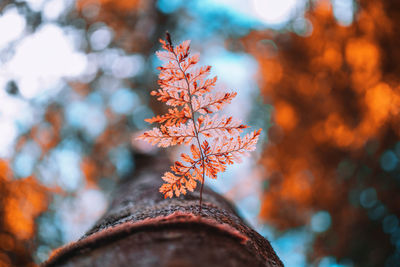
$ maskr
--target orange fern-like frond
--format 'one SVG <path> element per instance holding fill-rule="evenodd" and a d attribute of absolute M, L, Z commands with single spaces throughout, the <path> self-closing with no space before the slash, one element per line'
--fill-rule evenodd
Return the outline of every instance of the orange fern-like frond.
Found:
<path fill-rule="evenodd" d="M 240 135 L 247 126 L 239 120 L 229 116 L 209 115 L 220 110 L 226 105 L 230 103 L 237 94 L 236 92 L 216 93 L 209 93 L 215 88 L 217 77 L 208 78 L 211 68 L 210 66 L 195 67 L 199 60 L 199 55 L 190 56 L 190 41 L 185 41 L 174 48 L 170 36 L 167 32 L 166 41 L 160 40 L 164 51 L 159 51 L 155 53 L 164 62 L 162 66 L 158 68 L 160 71 L 158 84 L 160 85 L 160 89 L 152 91 L 151 95 L 156 96 L 158 100 L 172 107 L 166 114 L 144 120 L 150 123 L 159 123 L 160 127 L 145 132 L 137 138 L 161 147 L 165 147 L 182 144 L 190 146 L 191 155 L 181 153 L 181 161 L 176 161 L 169 172 L 165 172 L 162 178 L 165 182 L 159 190 L 166 197 L 179 196 L 195 189 L 198 181 L 201 183 L 200 198 L 200 210 L 202 199 L 202 193 L 205 177 L 216 179 L 218 173 L 225 171 L 227 166 L 236 162 L 241 162 L 241 157 L 248 155 L 248 152 L 255 150 L 261 129 L 247 134 L 242 139 Z"/>

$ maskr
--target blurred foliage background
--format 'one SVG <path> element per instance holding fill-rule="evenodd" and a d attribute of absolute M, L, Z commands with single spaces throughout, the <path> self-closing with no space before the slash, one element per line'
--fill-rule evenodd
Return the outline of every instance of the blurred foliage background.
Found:
<path fill-rule="evenodd" d="M 213 73 L 219 77 L 221 87 L 238 91 L 238 98 L 228 107 L 228 112 L 248 122 L 253 128 L 262 127 L 264 131 L 263 143 L 254 157 L 237 166 L 233 166 L 216 180 L 206 183 L 233 201 L 241 214 L 252 226 L 269 240 L 286 266 L 399 266 L 400 258 L 400 163 L 400 49 L 400 3 L 396 0 L 379 1 L 375 0 L 192 0 L 1 0 L 0 9 L 0 266 L 31 266 L 45 261 L 54 249 L 79 238 L 105 210 L 118 181 L 135 170 L 135 152 L 156 154 L 162 151 L 131 141 L 135 134 L 149 127 L 143 119 L 162 112 L 162 107 L 148 95 L 156 86 L 158 61 L 153 54 L 159 47 L 158 41 L 168 29 L 176 43 L 188 39 L 192 39 L 192 50 L 201 53 L 201 63 L 213 66 Z M 168 153 L 174 158 L 178 150 L 169 149 Z"/>

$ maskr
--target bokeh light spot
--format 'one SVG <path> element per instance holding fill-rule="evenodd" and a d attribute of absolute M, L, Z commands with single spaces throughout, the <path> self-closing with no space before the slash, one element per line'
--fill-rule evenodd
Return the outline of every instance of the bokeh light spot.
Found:
<path fill-rule="evenodd" d="M 67 9 L 66 6 L 66 1 L 64 0 L 50 0 L 44 5 L 43 12 L 42 12 L 44 17 L 49 20 L 55 20 Z"/>
<path fill-rule="evenodd" d="M 312 216 L 311 221 L 311 228 L 314 232 L 318 232 L 319 233 L 328 230 L 331 225 L 331 217 L 329 213 L 325 211 L 319 211 Z"/>
<path fill-rule="evenodd" d="M 0 127 L 1 131 L 0 138 L 0 157 L 6 157 L 10 156 L 13 152 L 13 145 L 17 136 L 18 133 L 17 128 L 14 122 L 10 120 L 4 119 L 0 116 Z"/>
<path fill-rule="evenodd" d="M 20 15 L 19 16 L 18 12 L 16 8 L 8 8 L 0 17 L 0 30 L 1 34 L 0 43 L 0 50 L 16 39 L 21 35 L 25 28 L 26 22 L 24 18 Z M 12 25 L 12 27 L 9 26 Z"/>
<path fill-rule="evenodd" d="M 387 171 L 391 171 L 395 169 L 397 165 L 398 161 L 398 159 L 394 153 L 393 151 L 389 150 L 383 153 L 380 159 L 380 163 L 383 170 Z"/>
<path fill-rule="evenodd" d="M 377 197 L 376 190 L 373 188 L 369 188 L 365 190 L 360 194 L 360 201 L 361 205 L 365 208 L 369 208 L 373 207 L 376 203 L 377 201 Z"/>
<path fill-rule="evenodd" d="M 338 263 L 334 257 L 329 256 L 327 257 L 323 257 L 320 261 L 318 265 L 318 267 L 347 267 L 354 266 L 351 263 L 347 264 L 342 264 Z"/>
<path fill-rule="evenodd" d="M 77 101 L 69 104 L 66 110 L 66 119 L 71 125 L 82 129 L 89 137 L 93 138 L 97 136 L 102 133 L 107 123 L 103 108 L 99 105 L 93 104 L 89 104 L 85 102 L 81 101 Z"/>
<path fill-rule="evenodd" d="M 21 153 L 17 155 L 14 160 L 14 165 L 13 167 L 16 175 L 20 177 L 25 177 L 31 175 L 32 171 L 34 166 L 35 160 L 33 156 L 27 153 Z"/>
<path fill-rule="evenodd" d="M 297 125 L 298 121 L 298 117 L 295 110 L 294 110 L 293 106 L 286 102 L 282 101 L 275 104 L 276 113 L 275 115 L 275 119 L 278 125 L 279 125 L 284 129 L 288 131 L 292 130 Z"/>
<path fill-rule="evenodd" d="M 113 33 L 112 32 L 108 27 L 104 26 L 95 30 L 90 36 L 90 43 L 93 50 L 97 50 L 97 51 L 105 49 L 111 42 L 113 37 Z"/>
<path fill-rule="evenodd" d="M 398 228 L 396 230 L 392 232 L 391 239 L 392 244 L 400 248 L 400 227 L 396 227 Z"/>
<path fill-rule="evenodd" d="M 73 149 L 66 147 L 61 147 L 52 152 L 56 160 L 59 173 L 59 182 L 60 186 L 61 186 L 67 190 L 72 191 L 78 189 L 82 182 L 82 174 L 80 168 L 80 163 L 81 157 L 79 153 Z"/>
<path fill-rule="evenodd" d="M 26 0 L 27 3 L 30 7 L 32 9 L 35 11 L 40 11 L 43 6 L 43 5 L 45 1 L 46 0 Z"/>
<path fill-rule="evenodd" d="M 384 205 L 380 204 L 373 209 L 368 212 L 368 214 L 369 218 L 373 220 L 377 220 L 381 218 L 385 215 L 386 211 L 386 209 Z"/>
<path fill-rule="evenodd" d="M 76 52 L 71 42 L 68 38 L 63 29 L 53 24 L 43 24 L 35 33 L 24 38 L 15 48 L 15 54 L 12 59 L 4 65 L 4 69 L 9 75 L 14 77 L 20 90 L 21 95 L 27 98 L 33 98 L 60 88 L 61 83 L 60 78 L 67 77 L 74 77 L 82 73 L 86 67 L 86 57 L 81 53 Z"/>
<path fill-rule="evenodd" d="M 289 20 L 293 14 L 296 6 L 297 0 L 282 0 L 278 1 L 274 0 L 253 0 L 254 9 L 257 15 L 261 21 L 267 24 L 277 25 L 282 24 Z"/>
<path fill-rule="evenodd" d="M 353 21 L 353 15 L 355 7 L 353 6 L 355 5 L 353 0 L 333 0 L 332 3 L 334 13 L 335 17 L 340 24 L 344 26 L 346 26 L 350 25 Z"/>
<path fill-rule="evenodd" d="M 383 229 L 385 233 L 391 233 L 395 232 L 397 228 L 399 225 L 399 221 L 396 215 L 389 215 L 385 217 L 382 223 L 383 225 Z"/>
<path fill-rule="evenodd" d="M 305 18 L 300 17 L 296 19 L 295 19 L 293 23 L 293 29 L 295 33 L 301 36 L 306 37 L 310 36 L 312 34 L 313 28 L 312 24 L 309 20 Z"/>
<path fill-rule="evenodd" d="M 134 109 L 134 111 L 132 117 L 132 121 L 135 126 L 139 129 L 143 129 L 147 127 L 148 127 L 149 124 L 143 120 L 154 116 L 154 113 L 147 107 L 143 105 L 142 105 Z"/>
<path fill-rule="evenodd" d="M 272 241 L 271 244 L 278 254 L 283 262 L 284 266 L 290 266 L 303 267 L 307 266 L 306 261 L 305 249 L 309 244 L 311 240 L 311 235 L 309 232 L 302 229 L 296 230 L 287 231 L 287 232 L 278 238 Z"/>
<path fill-rule="evenodd" d="M 132 111 L 134 107 L 140 104 L 140 100 L 136 93 L 125 88 L 117 90 L 115 93 L 114 92 L 110 100 L 110 104 L 111 108 L 115 113 L 122 114 L 127 114 Z"/>
<path fill-rule="evenodd" d="M 120 78 L 126 78 L 134 76 L 138 74 L 142 71 L 143 67 L 144 61 L 143 57 L 139 55 L 134 55 L 130 56 L 125 56 L 116 58 L 113 62 L 111 68 L 112 73 L 115 77 Z"/>
<path fill-rule="evenodd" d="M 162 12 L 168 14 L 172 13 L 180 8 L 182 4 L 182 0 L 158 0 L 157 5 L 158 9 Z"/>
<path fill-rule="evenodd" d="M 133 169 L 134 165 L 134 163 L 129 150 L 125 147 L 119 147 L 112 149 L 109 153 L 109 155 L 110 159 L 116 168 L 118 175 L 118 177 L 121 177 L 127 174 Z"/>

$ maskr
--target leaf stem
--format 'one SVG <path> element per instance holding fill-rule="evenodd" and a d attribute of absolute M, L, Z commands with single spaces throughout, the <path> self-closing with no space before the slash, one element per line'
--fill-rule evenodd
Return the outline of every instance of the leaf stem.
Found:
<path fill-rule="evenodd" d="M 204 185 L 205 179 L 205 164 L 204 159 L 205 159 L 203 151 L 200 143 L 199 136 L 199 132 L 196 125 L 195 116 L 195 112 L 192 105 L 192 95 L 190 91 L 190 83 L 186 75 L 186 73 L 182 68 L 177 55 L 173 49 L 171 49 L 173 54 L 174 54 L 176 62 L 177 62 L 180 70 L 184 76 L 187 85 L 187 89 L 189 97 L 189 105 L 191 112 L 191 120 L 193 121 L 193 125 L 196 139 L 197 141 L 198 147 L 200 151 L 202 164 L 203 171 L 202 176 L 199 205 L 200 205 L 200 214 L 202 210 L 202 193 Z"/>

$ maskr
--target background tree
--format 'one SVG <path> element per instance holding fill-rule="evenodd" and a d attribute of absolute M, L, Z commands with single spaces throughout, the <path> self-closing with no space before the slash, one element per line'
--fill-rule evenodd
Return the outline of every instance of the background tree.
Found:
<path fill-rule="evenodd" d="M 311 227 L 318 233 L 308 254 L 310 261 L 329 255 L 334 255 L 339 259 L 350 259 L 355 266 L 394 266 L 400 261 L 398 220 L 400 211 L 399 200 L 399 130 L 400 94 L 399 65 L 400 55 L 397 48 L 400 41 L 395 35 L 399 31 L 400 5 L 395 1 L 378 2 L 365 0 L 360 1 L 352 25 L 347 26 L 339 25 L 334 18 L 331 4 L 327 1 L 320 1 L 310 4 L 310 11 L 306 16 L 313 27 L 304 29 L 305 37 L 290 33 L 279 35 L 269 31 L 253 32 L 244 39 L 245 45 L 260 62 L 262 76 L 260 84 L 266 100 L 274 106 L 274 125 L 270 130 L 270 140 L 262 160 L 269 174 L 261 214 L 265 221 L 283 230 L 304 225 L 311 221 Z"/>

